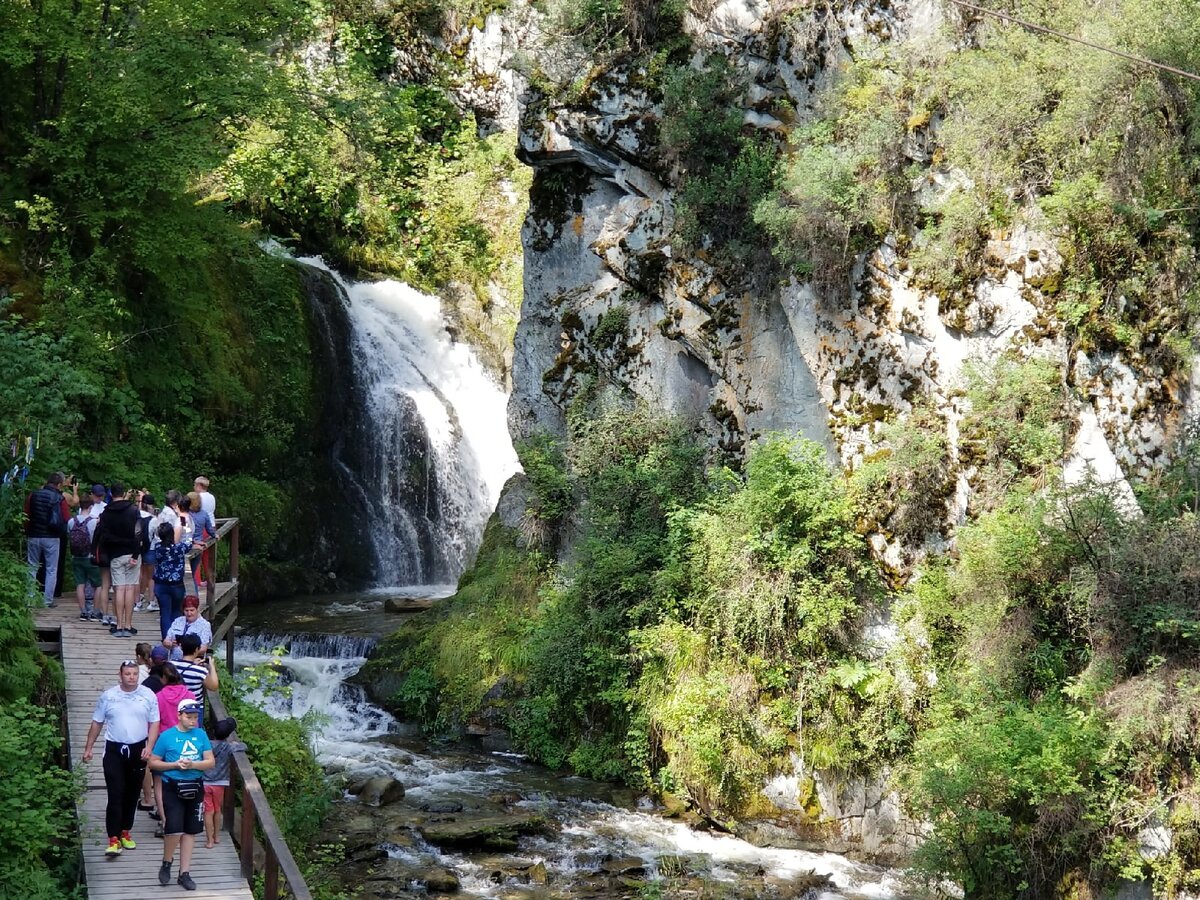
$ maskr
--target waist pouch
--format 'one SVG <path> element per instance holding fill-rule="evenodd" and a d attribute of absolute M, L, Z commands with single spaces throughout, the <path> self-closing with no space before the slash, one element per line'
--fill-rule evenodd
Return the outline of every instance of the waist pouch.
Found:
<path fill-rule="evenodd" d="M 182 800 L 188 802 L 199 800 L 202 795 L 203 786 L 201 780 L 189 780 L 175 782 L 175 789 L 178 797 Z"/>

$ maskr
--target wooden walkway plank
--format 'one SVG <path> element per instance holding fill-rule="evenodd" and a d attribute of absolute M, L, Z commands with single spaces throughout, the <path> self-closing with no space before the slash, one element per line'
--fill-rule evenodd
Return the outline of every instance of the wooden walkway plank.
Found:
<path fill-rule="evenodd" d="M 250 888 L 242 877 L 239 859 L 229 833 L 222 833 L 220 843 L 210 850 L 204 847 L 205 835 L 198 835 L 190 869 L 198 890 L 186 891 L 174 882 L 179 872 L 177 851 L 170 883 L 166 888 L 158 884 L 157 875 L 162 858 L 161 841 L 152 835 L 156 824 L 145 812 L 138 811 L 131 834 L 138 846 L 111 860 L 105 856 L 104 816 L 107 800 L 102 770 L 103 734 L 94 748 L 94 758 L 86 767 L 86 787 L 76 802 L 89 900 L 128 900 L 146 897 L 185 897 L 197 900 L 253 900 Z M 80 620 L 74 596 L 63 596 L 55 608 L 35 610 L 36 627 L 59 630 L 63 665 L 66 677 L 66 705 L 69 758 L 74 769 L 83 765 L 81 756 L 97 698 L 103 690 L 117 684 L 120 661 L 134 657 L 136 642 L 157 643 L 160 637 L 158 611 L 135 612 L 133 622 L 139 634 L 127 639 L 116 639 L 95 622 Z M 237 586 L 229 581 L 217 585 L 217 598 L 222 598 Z"/>

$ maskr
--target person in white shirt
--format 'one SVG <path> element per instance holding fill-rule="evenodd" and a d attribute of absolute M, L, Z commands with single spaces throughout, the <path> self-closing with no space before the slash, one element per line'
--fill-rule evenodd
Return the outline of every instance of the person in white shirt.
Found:
<path fill-rule="evenodd" d="M 176 618 L 168 630 L 162 642 L 164 647 L 171 651 L 171 660 L 176 661 L 183 659 L 183 652 L 178 643 L 184 634 L 191 634 L 198 636 L 201 642 L 200 653 L 206 654 L 212 641 L 212 625 L 200 615 L 199 608 L 200 603 L 199 598 L 193 595 L 189 595 L 184 598 L 182 607 L 184 615 Z"/>
<path fill-rule="evenodd" d="M 103 768 L 108 797 L 106 812 L 106 825 L 108 840 L 106 855 L 111 858 L 120 855 L 123 849 L 133 849 L 137 846 L 130 835 L 147 762 L 160 730 L 157 698 L 151 690 L 138 683 L 139 672 L 136 658 L 122 661 L 119 670 L 119 683 L 102 692 L 95 706 L 82 757 L 84 763 L 90 762 L 93 756 L 93 747 L 101 731 L 105 729 L 105 748 L 103 758 Z"/>
<path fill-rule="evenodd" d="M 201 507 L 215 522 L 216 516 L 216 501 L 214 495 L 209 492 L 210 483 L 208 478 L 202 475 L 195 477 L 194 486 L 194 490 L 200 495 Z"/>

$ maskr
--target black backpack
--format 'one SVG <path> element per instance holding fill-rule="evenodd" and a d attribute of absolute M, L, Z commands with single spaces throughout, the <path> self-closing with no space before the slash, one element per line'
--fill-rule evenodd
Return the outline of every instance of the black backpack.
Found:
<path fill-rule="evenodd" d="M 140 549 L 140 555 L 144 555 L 149 550 L 152 536 L 150 523 L 154 522 L 152 517 L 141 516 L 139 512 L 139 516 L 134 528 L 134 533 Z"/>

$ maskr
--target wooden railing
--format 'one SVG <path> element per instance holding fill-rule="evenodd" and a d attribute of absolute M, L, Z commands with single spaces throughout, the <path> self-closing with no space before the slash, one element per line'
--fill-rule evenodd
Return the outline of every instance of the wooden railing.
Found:
<path fill-rule="evenodd" d="M 240 524 L 237 518 L 216 519 L 217 530 L 215 536 L 193 552 L 193 565 L 201 554 L 211 552 L 205 571 L 205 614 L 213 629 L 212 650 L 223 638 L 225 645 L 225 666 L 228 673 L 233 671 L 234 642 L 240 592 L 238 588 Z M 223 546 L 227 547 L 225 563 L 232 588 L 217 596 L 220 582 L 218 574 L 221 567 L 219 551 Z"/>
<path fill-rule="evenodd" d="M 311 900 L 311 894 L 274 817 L 263 789 L 245 752 L 239 750 L 232 757 L 230 789 L 224 793 L 224 827 L 238 847 L 243 877 L 252 882 L 255 869 L 256 823 L 264 843 L 264 900 L 277 900 L 280 896 L 280 874 L 286 883 L 289 895 L 297 900 Z M 210 652 L 215 652 L 219 641 L 225 640 L 225 672 L 233 673 L 234 642 L 239 600 L 239 524 L 237 518 L 217 519 L 217 534 L 199 552 L 211 551 L 211 564 L 206 566 L 206 591 L 205 614 L 214 630 Z M 229 715 L 215 690 L 207 696 L 214 722 Z M 217 549 L 223 546 L 227 547 L 226 565 L 228 582 L 221 581 L 218 576 L 221 567 Z M 235 811 L 238 798 L 241 802 L 242 815 L 235 834 Z M 228 584 L 228 588 L 218 595 L 219 586 Z M 236 731 L 229 739 L 237 739 Z"/>

